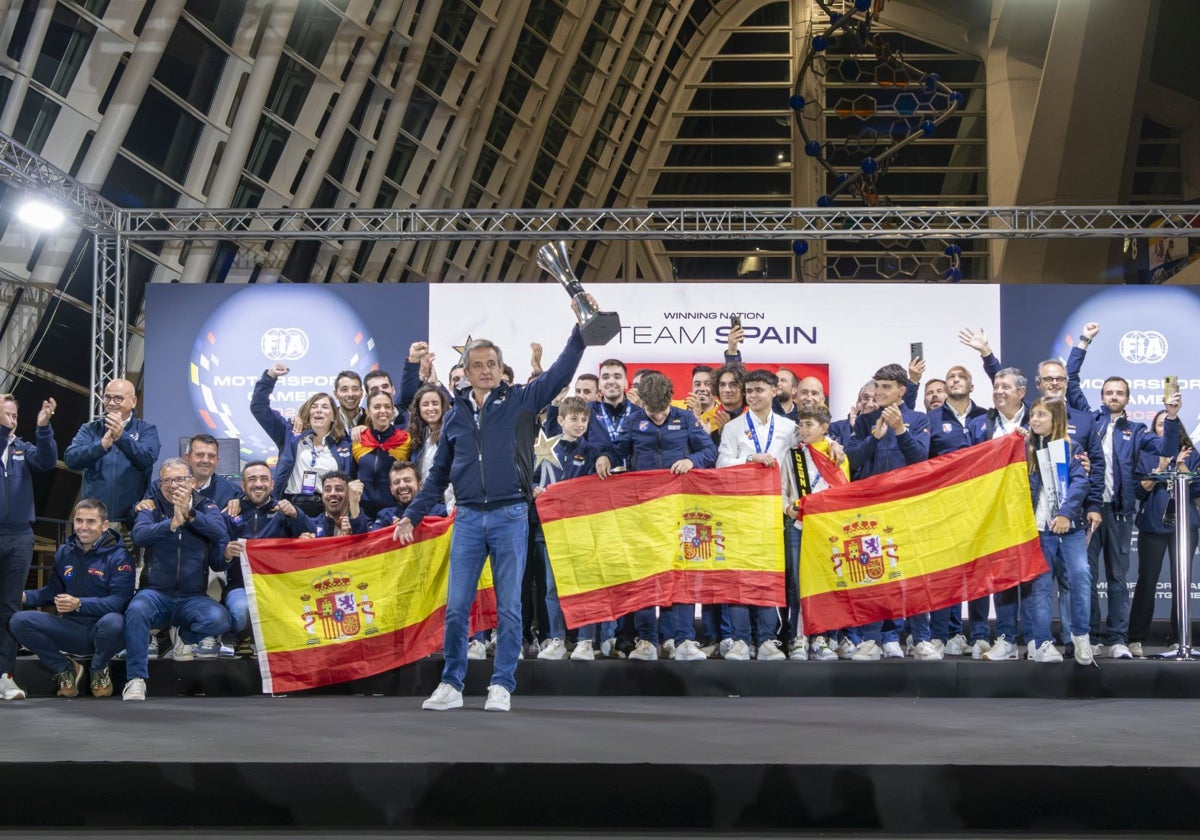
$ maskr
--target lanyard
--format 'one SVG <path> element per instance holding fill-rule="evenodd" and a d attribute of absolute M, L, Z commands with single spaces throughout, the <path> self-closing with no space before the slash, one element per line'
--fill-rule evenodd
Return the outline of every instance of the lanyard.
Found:
<path fill-rule="evenodd" d="M 626 400 L 621 414 L 615 422 L 609 414 L 605 403 L 601 403 L 599 407 L 599 416 L 608 433 L 610 439 L 615 439 L 619 423 L 630 413 L 630 403 Z"/>
<path fill-rule="evenodd" d="M 755 427 L 755 419 L 752 412 L 747 412 L 747 423 L 750 435 L 754 444 L 757 454 L 762 454 L 769 449 L 772 441 L 775 424 L 775 415 L 772 413 L 765 446 L 760 446 L 759 441 Z"/>

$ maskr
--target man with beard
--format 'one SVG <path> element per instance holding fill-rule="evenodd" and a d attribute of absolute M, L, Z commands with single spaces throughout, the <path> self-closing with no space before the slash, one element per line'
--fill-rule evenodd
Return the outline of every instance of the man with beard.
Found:
<path fill-rule="evenodd" d="M 369 529 L 370 521 L 360 508 L 360 502 L 363 492 L 363 485 L 361 481 L 353 480 L 343 472 L 331 471 L 322 475 L 322 500 L 324 507 L 324 515 L 315 518 L 315 532 L 317 537 L 328 537 L 362 533 Z"/>
<path fill-rule="evenodd" d="M 397 504 L 380 510 L 373 522 L 369 525 L 369 530 L 375 530 L 390 526 L 403 517 L 406 509 L 421 488 L 421 481 L 415 464 L 408 461 L 398 461 L 392 465 L 389 473 L 391 494 Z M 445 504 L 435 503 L 426 516 L 443 517 L 448 515 Z"/>
<path fill-rule="evenodd" d="M 362 405 L 364 393 L 362 378 L 355 371 L 343 370 L 335 376 L 335 384 L 333 395 L 337 403 L 337 409 L 341 415 L 345 428 L 350 429 L 364 425 L 366 413 Z"/>

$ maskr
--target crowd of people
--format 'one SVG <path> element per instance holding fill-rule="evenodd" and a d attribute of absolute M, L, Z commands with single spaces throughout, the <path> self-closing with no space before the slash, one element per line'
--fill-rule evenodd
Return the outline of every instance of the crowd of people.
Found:
<path fill-rule="evenodd" d="M 281 537 L 313 539 L 387 528 L 404 545 L 425 517 L 455 514 L 447 598 L 443 679 L 423 708 L 460 708 L 467 660 L 495 656 L 485 709 L 508 710 L 520 658 L 587 661 L 599 656 L 635 660 L 877 660 L 891 658 L 1063 661 L 1063 651 L 1085 666 L 1102 654 L 1118 659 L 1144 655 L 1163 555 L 1174 556 L 1174 516 L 1186 516 L 1193 548 L 1199 520 L 1194 495 L 1179 514 L 1159 473 L 1200 466 L 1200 458 L 1178 420 L 1179 395 L 1170 397 L 1149 428 L 1126 417 L 1130 385 L 1116 375 L 1103 381 L 1100 407 L 1090 405 L 1080 386 L 1080 372 L 1100 325 L 1089 322 L 1066 360 L 1039 363 L 1033 379 L 996 359 L 983 332 L 960 331 L 961 343 L 978 352 L 992 391 L 993 408 L 975 405 L 973 372 L 963 364 L 923 383 L 925 360 L 883 365 L 861 389 L 846 418 L 831 417 L 824 382 L 783 369 L 749 368 L 740 357 L 741 329 L 732 329 L 722 365 L 696 365 L 685 396 L 660 372 L 606 359 L 595 372 L 576 373 L 585 347 L 576 327 L 555 363 L 542 370 L 540 345 L 533 345 L 533 377 L 517 384 L 500 348 L 486 340 L 471 341 L 443 384 L 426 342 L 413 342 L 397 389 L 386 371 L 338 373 L 333 393 L 313 393 L 291 419 L 271 407 L 271 393 L 288 368 L 279 363 L 265 371 L 253 389 L 250 411 L 279 449 L 273 465 L 259 459 L 244 465 L 238 485 L 217 474 L 219 441 L 205 433 L 191 437 L 184 456 L 162 460 L 156 427 L 137 415 L 134 384 L 122 379 L 105 384 L 103 417 L 81 426 L 63 456 L 68 468 L 83 472 L 82 497 L 71 513 L 71 529 L 42 588 L 25 590 L 33 552 L 34 505 L 30 473 L 55 469 L 54 400 L 41 404 L 33 444 L 17 436 L 18 406 L 12 395 L 0 395 L 0 699 L 24 698 L 13 676 L 19 643 L 48 667 L 59 696 L 76 697 L 87 674 L 93 696 L 113 694 L 110 661 L 126 658 L 125 700 L 146 699 L 149 659 L 166 654 L 177 660 L 255 655 L 240 557 L 244 540 Z M 884 473 L 1016 432 L 1026 437 L 1031 503 L 1047 568 L 1036 579 L 966 604 L 910 615 L 857 627 L 829 627 L 805 634 L 799 596 L 799 559 L 803 530 L 796 503 L 800 495 Z M 607 481 L 626 471 L 722 468 L 747 462 L 780 471 L 785 608 L 694 602 L 659 604 L 610 622 L 567 628 L 533 500 L 557 481 L 593 474 Z M 469 635 L 468 618 L 483 564 L 490 557 L 498 606 L 496 627 Z M 1129 599 L 1131 530 L 1136 521 L 1140 534 L 1136 595 Z M 1056 591 L 1062 620 L 1058 639 L 1050 619 Z M 1100 579 L 1107 580 L 1107 610 L 1102 614 L 1097 593 Z"/>

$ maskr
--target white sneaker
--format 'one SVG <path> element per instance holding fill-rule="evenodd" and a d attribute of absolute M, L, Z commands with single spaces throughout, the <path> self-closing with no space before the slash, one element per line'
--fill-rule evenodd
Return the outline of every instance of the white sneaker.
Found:
<path fill-rule="evenodd" d="M 906 635 L 904 650 L 906 656 L 912 656 L 914 649 L 914 640 L 912 634 Z M 886 656 L 886 648 L 885 646 L 885 658 Z"/>
<path fill-rule="evenodd" d="M 895 658 L 904 659 L 904 653 L 899 642 L 885 642 L 882 647 L 882 654 L 883 658 Z"/>
<path fill-rule="evenodd" d="M 501 711 L 506 712 L 511 710 L 511 695 L 509 691 L 503 687 L 498 685 L 489 685 L 487 698 L 484 708 L 485 711 Z"/>
<path fill-rule="evenodd" d="M 485 643 L 477 639 L 473 639 L 468 643 L 467 654 L 467 660 L 483 660 L 487 658 L 487 647 Z"/>
<path fill-rule="evenodd" d="M 810 648 L 809 655 L 810 659 L 818 661 L 836 661 L 838 658 L 838 653 L 830 646 L 824 637 L 817 637 Z"/>
<path fill-rule="evenodd" d="M 1034 643 L 1030 642 L 1028 646 L 1027 658 L 1032 661 L 1045 663 L 1062 662 L 1063 657 L 1051 640 L 1046 640 L 1039 646 L 1035 648 Z"/>
<path fill-rule="evenodd" d="M 169 632 L 173 642 L 171 654 L 172 659 L 176 661 L 190 661 L 194 658 L 196 645 L 186 643 L 182 638 L 178 629 L 173 627 Z"/>
<path fill-rule="evenodd" d="M 658 660 L 659 656 L 656 646 L 646 640 L 639 639 L 636 644 L 635 648 L 628 654 L 629 660 L 652 661 Z"/>
<path fill-rule="evenodd" d="M 144 679 L 135 677 L 127 681 L 123 689 L 122 696 L 122 701 L 144 701 L 146 698 L 146 684 Z"/>
<path fill-rule="evenodd" d="M 1077 663 L 1081 665 L 1089 665 L 1093 664 L 1095 654 L 1090 643 L 1090 635 L 1073 636 L 1071 638 L 1074 649 L 1074 657 Z"/>
<path fill-rule="evenodd" d="M 422 703 L 422 710 L 431 710 L 442 711 L 459 708 L 463 706 L 462 692 L 448 683 L 442 682 L 437 687 L 431 696 Z"/>
<path fill-rule="evenodd" d="M 859 647 L 847 638 L 843 638 L 838 644 L 836 648 L 836 653 L 839 659 L 846 660 L 851 660 Z"/>
<path fill-rule="evenodd" d="M 662 657 L 669 659 L 674 658 L 676 646 L 673 639 L 666 639 L 661 644 L 661 649 Z"/>
<path fill-rule="evenodd" d="M 1102 658 L 1104 651 L 1104 644 L 1097 644 L 1092 648 L 1093 658 Z M 1090 639 L 1090 633 L 1089 636 Z"/>
<path fill-rule="evenodd" d="M 809 643 L 807 637 L 801 635 L 794 640 L 789 650 L 788 658 L 795 661 L 807 661 L 809 658 Z"/>
<path fill-rule="evenodd" d="M 966 638 L 961 634 L 957 634 L 947 641 L 943 650 L 944 655 L 955 656 L 961 656 L 966 654 L 971 651 L 971 647 L 968 643 Z"/>
<path fill-rule="evenodd" d="M 0 675 L 0 700 L 20 700 L 26 698 L 26 692 L 17 685 L 12 677 L 7 672 Z"/>
<path fill-rule="evenodd" d="M 721 658 L 727 658 L 727 654 L 734 644 L 734 640 L 731 638 L 726 638 L 721 640 L 718 646 L 718 653 Z"/>
<path fill-rule="evenodd" d="M 979 660 L 983 658 L 986 653 L 990 651 L 992 644 L 985 640 L 979 640 L 974 642 L 970 649 L 972 659 Z"/>
<path fill-rule="evenodd" d="M 1131 655 L 1136 658 L 1144 658 L 1143 642 L 1130 642 L 1128 645 L 1128 649 Z"/>
<path fill-rule="evenodd" d="M 677 661 L 694 661 L 705 660 L 708 658 L 695 640 L 685 640 L 676 647 L 672 658 Z"/>
<path fill-rule="evenodd" d="M 982 655 L 982 660 L 989 661 L 1016 660 L 1019 656 L 1018 649 L 1013 643 L 1009 642 L 1004 635 L 1000 635 L 992 645 L 990 649 Z"/>
<path fill-rule="evenodd" d="M 865 640 L 859 645 L 850 658 L 854 661 L 878 661 L 882 656 L 882 652 L 879 645 L 872 640 Z"/>
<path fill-rule="evenodd" d="M 600 651 L 601 655 L 607 658 L 611 658 L 617 655 L 617 645 L 615 637 L 611 637 L 602 641 L 600 647 Z"/>
<path fill-rule="evenodd" d="M 1120 643 L 1112 645 L 1110 652 L 1111 659 L 1132 659 L 1132 653 L 1127 645 Z"/>
<path fill-rule="evenodd" d="M 931 641 L 920 641 L 914 647 L 913 654 L 913 658 L 920 661 L 941 661 L 943 658 L 943 654 Z"/>
<path fill-rule="evenodd" d="M 778 640 L 769 639 L 758 646 L 756 659 L 760 661 L 777 661 L 786 660 L 787 656 L 780 647 Z"/>
<path fill-rule="evenodd" d="M 747 642 L 740 640 L 730 640 L 730 643 L 722 657 L 727 660 L 740 661 L 748 661 L 750 657 L 750 650 Z"/>
<path fill-rule="evenodd" d="M 593 647 L 593 642 L 590 640 L 582 640 L 577 642 L 575 647 L 569 658 L 574 661 L 593 661 L 595 658 L 595 653 Z"/>
<path fill-rule="evenodd" d="M 563 640 L 559 638 L 552 638 L 546 642 L 536 656 L 540 660 L 563 660 L 568 656 L 566 646 Z"/>

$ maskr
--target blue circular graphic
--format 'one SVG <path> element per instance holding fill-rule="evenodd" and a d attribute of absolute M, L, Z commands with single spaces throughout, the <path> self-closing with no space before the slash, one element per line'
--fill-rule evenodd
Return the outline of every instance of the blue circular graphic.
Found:
<path fill-rule="evenodd" d="M 1190 431 L 1196 427 L 1200 402 L 1197 398 L 1196 384 L 1188 379 L 1194 361 L 1200 353 L 1200 339 L 1195 325 L 1200 322 L 1200 297 L 1184 288 L 1127 286 L 1106 290 L 1092 296 L 1068 315 L 1058 332 L 1050 356 L 1066 360 L 1085 323 L 1097 322 L 1101 331 L 1088 349 L 1081 373 L 1081 388 L 1094 410 L 1100 409 L 1100 386 L 1108 376 L 1123 376 L 1130 384 L 1130 402 L 1126 410 L 1131 419 L 1148 424 L 1162 407 L 1163 379 L 1167 374 L 1179 376 L 1184 403 L 1180 417 Z"/>
<path fill-rule="evenodd" d="M 376 346 L 361 317 L 344 299 L 324 288 L 299 285 L 263 285 L 238 291 L 215 309 L 194 340 L 189 364 L 189 394 L 202 428 L 219 438 L 239 438 L 241 462 L 263 459 L 274 463 L 279 450 L 250 413 L 250 399 L 254 385 L 265 370 L 280 361 L 290 368 L 289 374 L 278 379 L 270 405 L 290 418 L 311 394 L 322 391 L 332 393 L 337 372 L 350 369 L 362 376 L 378 366 Z"/>

